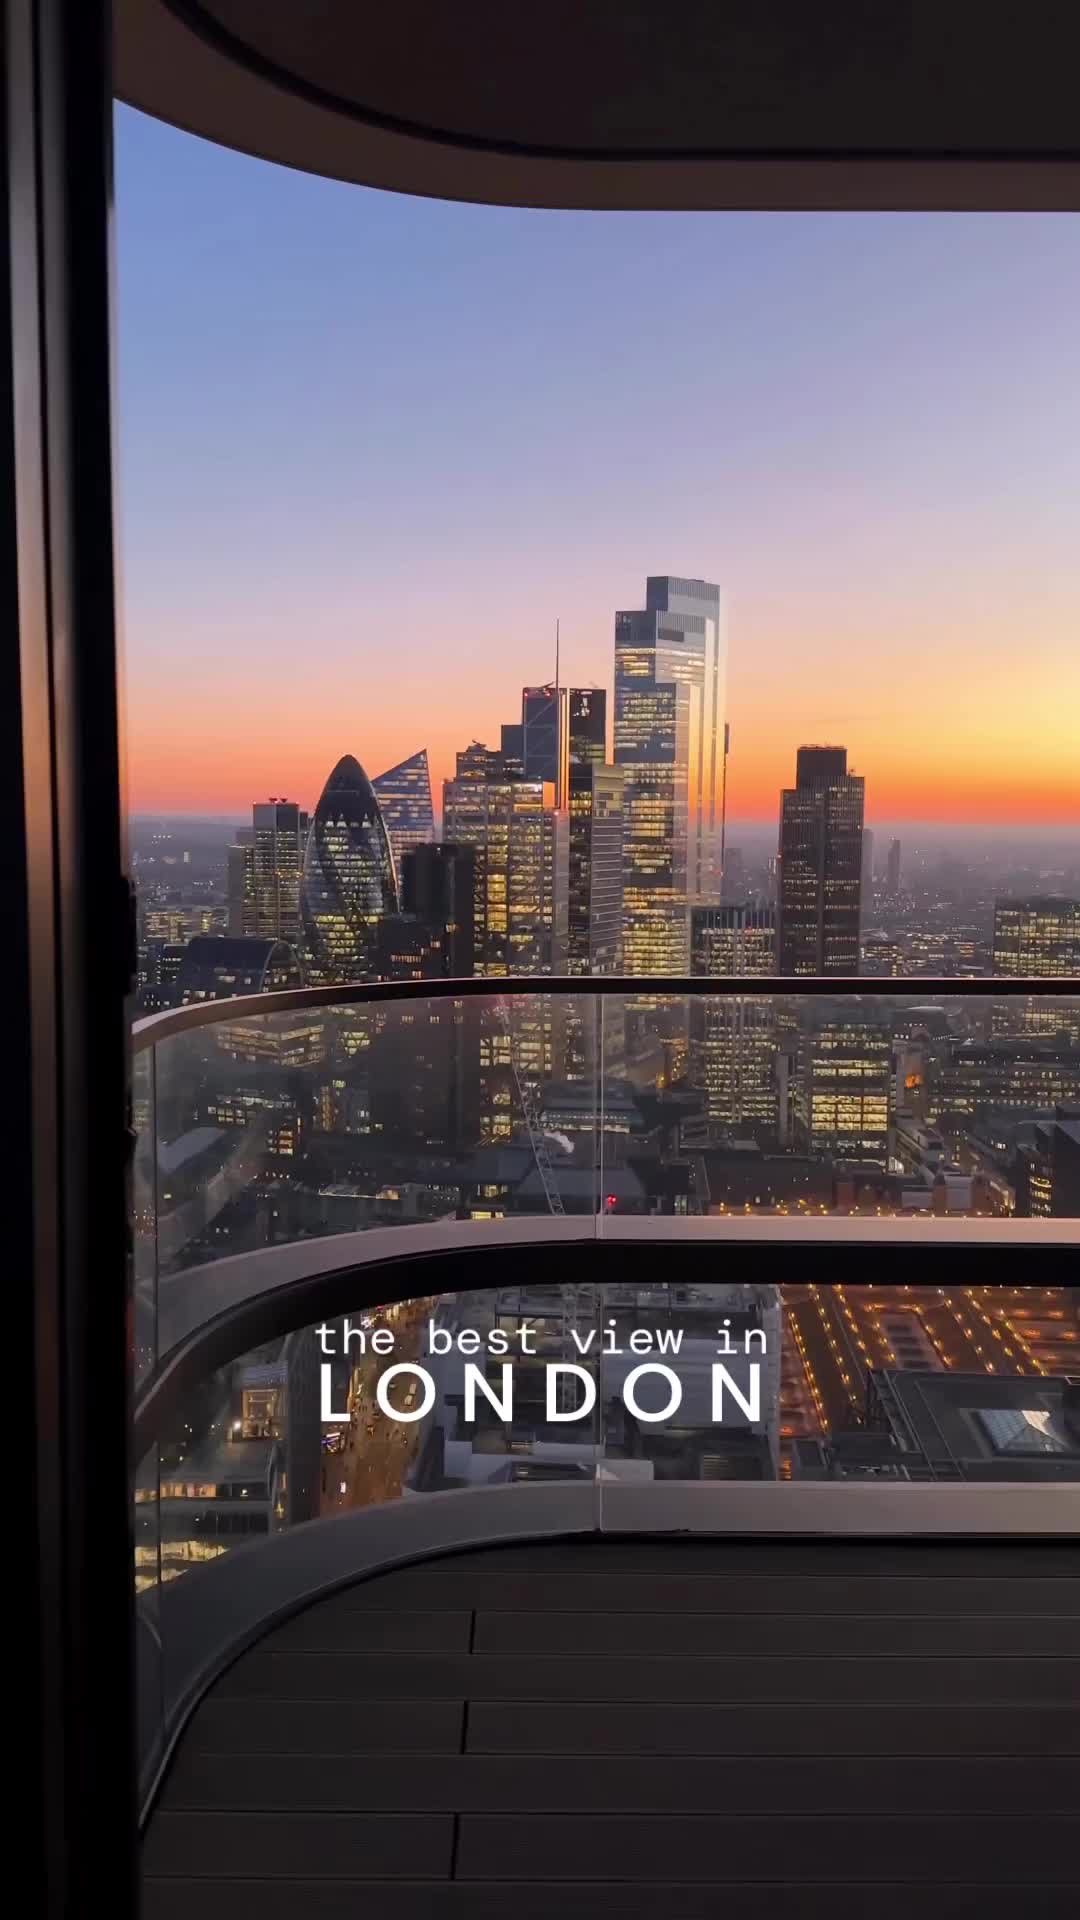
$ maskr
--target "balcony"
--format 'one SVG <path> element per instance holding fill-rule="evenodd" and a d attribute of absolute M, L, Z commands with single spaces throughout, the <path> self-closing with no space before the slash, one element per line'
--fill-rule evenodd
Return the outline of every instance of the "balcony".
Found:
<path fill-rule="evenodd" d="M 186 1007 L 136 1028 L 137 1355 L 135 1552 L 146 1913 L 224 1912 L 246 1895 L 274 1914 L 336 1915 L 381 1897 L 401 1913 L 643 1912 L 664 1891 L 680 1913 L 752 1911 L 800 1882 L 800 1912 L 905 1911 L 917 1887 L 949 1888 L 953 1914 L 1005 1912 L 1022 1881 L 1036 1906 L 1071 1870 L 1066 1815 L 1080 1741 L 1068 1699 L 1080 1649 L 1080 1581 L 1075 1572 L 1080 1356 L 1075 1219 L 1017 1217 L 1006 1155 L 994 1156 L 967 1070 L 997 1002 L 1022 1022 L 1014 1049 L 981 1060 L 979 1074 L 1062 1075 L 1070 1060 L 1068 992 L 975 982 L 768 983 L 772 1072 L 764 1077 L 744 982 L 534 981 L 300 990 Z M 733 1151 L 709 1103 L 780 1095 L 794 1136 L 775 1140 L 775 1115 Z M 916 1068 L 914 1050 L 957 1105 L 896 1112 Z M 842 1152 L 811 1138 L 815 1114 Z"/>

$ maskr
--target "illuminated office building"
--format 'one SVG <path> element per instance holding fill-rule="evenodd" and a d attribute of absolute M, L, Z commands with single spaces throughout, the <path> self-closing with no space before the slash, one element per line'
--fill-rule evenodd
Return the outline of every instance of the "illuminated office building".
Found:
<path fill-rule="evenodd" d="M 690 1067 L 692 1083 L 703 1090 L 705 1117 L 725 1133 L 758 1138 L 775 1137 L 778 1128 L 777 1025 L 773 995 L 741 995 L 690 1000 Z M 691 973 L 704 977 L 767 976 L 775 971 L 775 919 L 772 909 L 737 905 L 691 909 Z"/>
<path fill-rule="evenodd" d="M 1022 1217 L 1080 1219 L 1080 1105 L 1057 1108 L 1053 1118 L 1034 1125 L 1031 1145 L 1021 1147 L 1017 1156 L 1016 1183 L 1016 1211 Z"/>
<path fill-rule="evenodd" d="M 621 970 L 623 891 L 623 776 L 620 769 L 608 766 L 571 764 L 569 778 L 567 973 L 578 975 L 613 973 Z"/>
<path fill-rule="evenodd" d="M 1040 978 L 1080 978 L 1080 900 L 1051 896 L 995 902 L 992 971 L 996 977 L 1025 976 Z M 1080 999 L 1075 1004 L 1058 997 L 1010 996 L 996 1001 L 992 1011 L 994 1034 L 1054 1034 L 1064 1030 L 1073 1033 L 1080 1019 Z"/>
<path fill-rule="evenodd" d="M 568 696 L 568 748 L 570 764 L 604 764 L 606 753 L 606 733 L 607 699 L 605 690 L 597 688 L 571 689 Z"/>
<path fill-rule="evenodd" d="M 176 978 L 175 1003 L 181 1006 L 251 994 L 283 990 L 303 985 L 303 976 L 295 949 L 286 943 L 267 938 L 234 938 L 218 934 L 194 937 L 185 947 Z"/>
<path fill-rule="evenodd" d="M 1056 1106 L 1080 1103 L 1080 1048 L 1067 1037 L 1031 1035 L 1027 1037 L 995 1038 L 987 1042 L 970 1041 L 951 1047 L 943 1068 L 940 1089 L 930 1116 L 945 1126 L 993 1110 L 1010 1113 L 1025 1110 L 1034 1115 L 1052 1112 Z"/>
<path fill-rule="evenodd" d="M 402 857 L 412 848 L 434 840 L 435 826 L 427 750 L 423 749 L 375 778 L 372 785 L 385 825 L 400 888 Z"/>
<path fill-rule="evenodd" d="M 507 778 L 507 769 L 500 749 L 493 749 L 478 741 L 473 741 L 466 749 L 459 751 L 456 757 L 455 782 L 478 783 Z M 515 730 L 509 729 L 512 737 Z"/>
<path fill-rule="evenodd" d="M 570 690 L 570 755 L 568 777 L 568 806 L 569 810 L 567 972 L 576 975 L 612 973 L 620 970 L 623 902 L 623 799 L 624 777 L 621 769 L 605 765 L 606 695 L 600 690 Z"/>
<path fill-rule="evenodd" d="M 474 861 L 474 972 L 490 978 L 565 973 L 568 870 L 568 816 L 555 810 L 553 784 L 502 776 L 485 780 L 457 779 L 444 783 L 444 829 L 449 842 L 471 849 Z M 466 1003 L 466 1026 L 471 1037 L 468 1058 L 478 1064 L 480 1135 L 487 1140 L 509 1139 L 520 1119 L 513 1068 L 535 1085 L 563 1071 L 565 1051 L 565 1010 L 559 1000 L 541 994 L 511 1001 L 504 1010 L 480 1002 Z"/>
<path fill-rule="evenodd" d="M 688 900 L 718 896 L 724 713 L 723 685 L 725 650 L 719 587 L 704 581 L 657 576 L 647 578 L 645 609 L 615 613 L 615 762 L 624 775 L 624 970 L 630 974 L 684 974 L 689 962 Z"/>
<path fill-rule="evenodd" d="M 301 942 L 300 892 L 310 816 L 295 803 L 281 798 L 253 804 L 251 830 L 242 830 L 235 844 L 228 849 L 228 873 L 229 933 L 244 937 L 285 941 L 297 948 Z"/>
<path fill-rule="evenodd" d="M 553 786 L 539 781 L 463 776 L 459 776 L 444 783 L 444 830 L 448 841 L 472 849 L 474 860 L 474 937 L 475 973 L 489 976 L 556 973 L 565 971 L 568 865 L 567 817 L 555 811 Z"/>
<path fill-rule="evenodd" d="M 179 943 L 154 938 L 141 941 L 139 946 L 137 986 L 139 1011 L 146 1014 L 162 1011 L 176 1004 L 176 982 L 187 948 L 187 942 Z"/>
<path fill-rule="evenodd" d="M 310 980 L 327 983 L 353 981 L 368 977 L 372 969 L 379 918 L 397 909 L 396 881 L 387 833 L 371 783 L 358 762 L 348 754 L 335 765 L 316 807 L 308 836 L 301 895 L 304 953 Z"/>
<path fill-rule="evenodd" d="M 889 1030 L 873 1011 L 856 1004 L 818 1002 L 806 1011 L 799 1039 L 798 1068 L 793 1093 L 794 1143 L 797 1151 L 886 1168 L 888 1161 L 892 1050 Z"/>
<path fill-rule="evenodd" d="M 569 768 L 568 887 L 566 973 L 576 976 L 615 974 L 622 970 L 623 886 L 623 770 L 597 762 L 572 760 Z M 568 996 L 561 1002 L 566 1027 L 564 1072 L 569 1081 L 588 1079 L 595 1068 L 595 1043 L 601 1003 L 577 996 Z M 622 1054 L 623 1027 L 611 1006 L 606 1029 L 609 1066 Z"/>
<path fill-rule="evenodd" d="M 140 931 L 143 938 L 183 945 L 198 936 L 227 932 L 221 907 L 208 905 L 155 906 L 148 904 L 140 908 Z"/>
<path fill-rule="evenodd" d="M 309 821 L 308 814 L 288 800 L 273 800 L 253 805 L 253 907 L 251 925 L 244 930 L 258 938 L 282 940 L 298 948 L 301 939 L 300 892 Z"/>
<path fill-rule="evenodd" d="M 864 780 L 848 771 L 846 748 L 809 746 L 798 749 L 795 787 L 782 791 L 779 854 L 778 974 L 856 976 L 860 957 L 860 903 L 863 844 Z"/>

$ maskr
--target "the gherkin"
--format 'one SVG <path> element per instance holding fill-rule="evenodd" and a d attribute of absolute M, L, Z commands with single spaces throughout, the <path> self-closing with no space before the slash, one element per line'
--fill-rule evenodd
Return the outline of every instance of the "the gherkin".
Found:
<path fill-rule="evenodd" d="M 331 983 L 362 979 L 370 975 L 379 918 L 397 910 L 397 889 L 387 832 L 370 780 L 354 756 L 344 755 L 331 772 L 312 818 L 305 853 L 301 899 L 303 935 L 308 977 L 312 982 Z"/>

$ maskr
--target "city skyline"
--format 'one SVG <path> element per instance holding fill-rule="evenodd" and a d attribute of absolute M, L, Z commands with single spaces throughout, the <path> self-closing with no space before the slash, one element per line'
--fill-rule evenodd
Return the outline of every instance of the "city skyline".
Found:
<path fill-rule="evenodd" d="M 719 581 L 729 608 L 730 818 L 769 821 L 799 744 L 842 740 L 871 785 L 869 819 L 1072 829 L 1080 822 L 1072 717 L 1080 700 L 1080 589 L 1076 565 L 1080 403 L 1070 317 L 1080 294 L 1078 225 L 1061 216 L 559 215 L 408 200 L 311 179 L 225 152 L 121 110 L 118 115 L 119 360 L 129 811 L 238 815 L 270 790 L 314 806 L 327 767 L 344 748 L 370 768 L 391 767 L 426 745 L 436 792 L 470 737 L 494 744 L 522 686 L 550 678 L 559 619 L 565 682 L 610 688 L 612 613 L 637 602 L 642 574 L 665 569 Z"/>

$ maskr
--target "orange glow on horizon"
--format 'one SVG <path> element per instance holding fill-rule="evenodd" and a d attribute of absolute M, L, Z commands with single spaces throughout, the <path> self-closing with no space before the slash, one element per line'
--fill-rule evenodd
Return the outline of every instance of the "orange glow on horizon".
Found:
<path fill-rule="evenodd" d="M 881 633 L 872 648 L 858 641 L 850 608 L 827 630 L 802 631 L 772 608 L 767 619 L 736 608 L 730 631 L 728 817 L 732 820 L 776 821 L 781 789 L 792 782 L 798 745 L 817 740 L 846 745 L 852 770 L 866 777 L 866 823 L 891 821 L 1054 829 L 1080 827 L 1080 648 L 1073 644 L 1079 621 L 1061 606 L 1040 644 L 1022 648 L 1004 616 L 961 646 L 940 622 L 911 641 L 906 634 Z M 446 670 L 435 672 L 430 653 L 403 675 L 401 655 L 366 657 L 354 643 L 349 660 L 317 650 L 262 674 L 235 632 L 208 635 L 205 654 L 186 668 L 183 636 L 161 636 L 156 662 L 141 660 L 127 687 L 128 803 L 130 812 L 247 815 L 253 801 L 276 793 L 312 807 L 340 754 L 351 751 L 372 777 L 423 747 L 428 748 L 436 813 L 457 752 L 475 738 L 498 746 L 500 724 L 519 717 L 521 687 L 534 681 L 528 649 L 507 644 L 499 633 L 446 633 Z M 607 686 L 611 753 L 611 628 L 606 621 L 584 641 L 564 645 L 566 684 Z"/>

